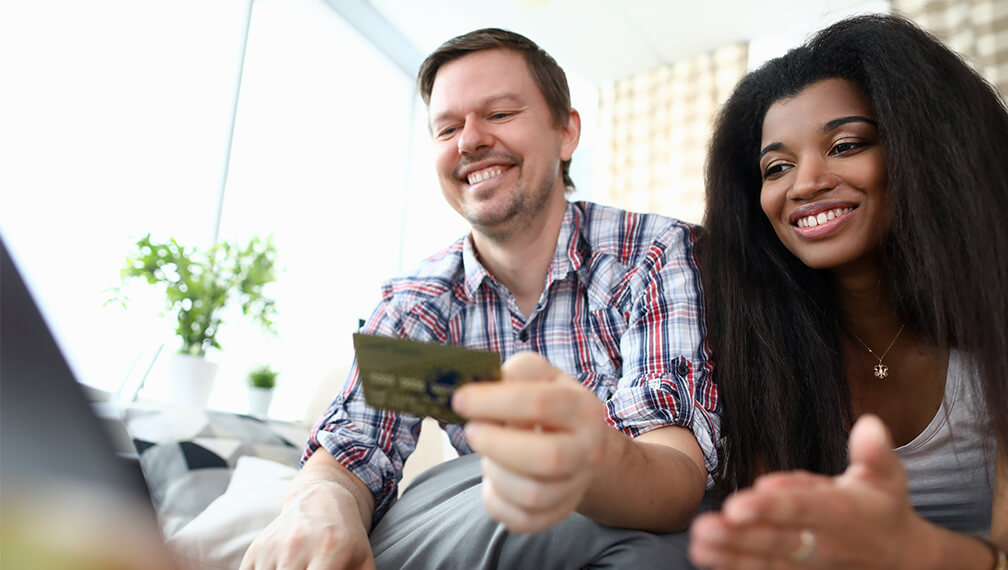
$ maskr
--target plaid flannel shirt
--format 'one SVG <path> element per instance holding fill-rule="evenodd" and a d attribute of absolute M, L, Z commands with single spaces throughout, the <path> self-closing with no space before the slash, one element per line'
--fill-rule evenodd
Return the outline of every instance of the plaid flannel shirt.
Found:
<path fill-rule="evenodd" d="M 469 235 L 424 261 L 412 275 L 385 282 L 381 301 L 361 332 L 496 351 L 505 359 L 518 351 L 533 350 L 593 391 L 606 405 L 606 421 L 631 437 L 671 424 L 691 429 L 704 453 L 710 486 L 716 469 L 719 434 L 718 398 L 704 336 L 703 300 L 692 250 L 697 228 L 687 223 L 652 214 L 637 214 L 586 202 L 568 204 L 542 296 L 530 315 L 524 317 L 511 293 L 479 263 Z M 303 461 L 321 446 L 366 484 L 375 496 L 375 525 L 395 500 L 404 462 L 416 446 L 422 418 L 372 408 L 365 404 L 355 361 L 344 388 L 311 432 Z M 442 425 L 459 454 L 471 453 L 460 425 Z"/>

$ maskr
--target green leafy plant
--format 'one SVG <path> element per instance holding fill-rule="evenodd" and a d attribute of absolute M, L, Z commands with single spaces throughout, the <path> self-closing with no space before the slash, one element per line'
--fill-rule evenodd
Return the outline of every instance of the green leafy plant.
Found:
<path fill-rule="evenodd" d="M 221 326 L 223 309 L 233 300 L 239 303 L 243 314 L 251 318 L 269 332 L 274 332 L 275 302 L 264 294 L 264 286 L 275 281 L 276 251 L 271 237 L 264 239 L 255 236 L 244 248 L 229 242 L 220 242 L 206 249 L 182 246 L 173 238 L 163 243 L 152 242 L 150 233 L 136 242 L 134 250 L 127 256 L 126 265 L 121 271 L 122 284 L 138 279 L 144 279 L 149 285 L 164 286 L 168 310 L 177 313 L 176 333 L 182 341 L 180 352 L 203 357 L 211 347 L 220 349 L 216 336 Z M 118 288 L 120 300 L 125 304 L 126 300 Z"/>
<path fill-rule="evenodd" d="M 251 370 L 247 377 L 248 385 L 254 387 L 271 389 L 275 387 L 278 372 L 273 370 L 269 365 L 261 365 Z"/>

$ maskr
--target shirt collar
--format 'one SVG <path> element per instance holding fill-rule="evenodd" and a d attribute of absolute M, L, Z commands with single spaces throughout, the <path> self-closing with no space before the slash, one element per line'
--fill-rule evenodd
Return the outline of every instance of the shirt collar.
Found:
<path fill-rule="evenodd" d="M 565 279 L 570 272 L 575 272 L 579 270 L 586 256 L 587 241 L 583 239 L 581 235 L 584 215 L 581 209 L 573 203 L 568 203 L 562 223 L 554 256 L 546 280 L 547 287 L 554 282 Z"/>
<path fill-rule="evenodd" d="M 586 240 L 581 235 L 584 219 L 584 213 L 576 204 L 568 202 L 561 226 L 554 255 L 547 273 L 546 283 L 547 289 L 553 282 L 565 279 L 569 273 L 578 271 L 590 253 Z M 485 279 L 490 279 L 493 283 L 497 283 L 481 262 L 473 244 L 471 231 L 463 241 L 462 259 L 465 276 L 465 291 L 469 299 L 475 298 L 478 289 Z"/>
<path fill-rule="evenodd" d="M 492 277 L 480 261 L 474 246 L 471 232 L 463 239 L 463 247 L 462 254 L 463 268 L 465 276 L 464 281 L 464 291 L 470 301 L 475 297 L 477 291 L 484 279 L 492 279 Z"/>

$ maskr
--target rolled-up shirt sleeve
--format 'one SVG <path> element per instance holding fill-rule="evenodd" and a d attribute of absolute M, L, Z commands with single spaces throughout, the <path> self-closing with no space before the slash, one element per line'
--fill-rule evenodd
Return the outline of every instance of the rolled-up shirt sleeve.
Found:
<path fill-rule="evenodd" d="M 685 224 L 676 224 L 654 241 L 628 277 L 630 294 L 626 296 L 627 329 L 620 340 L 623 370 L 614 392 L 607 402 L 607 421 L 631 438 L 663 426 L 675 425 L 691 429 L 704 454 L 709 487 L 717 470 L 720 427 L 718 392 L 713 380 L 712 364 L 706 343 L 702 293 L 698 271 L 693 254 L 696 228 Z"/>
<path fill-rule="evenodd" d="M 302 459 L 302 464 L 320 447 L 325 449 L 342 465 L 361 480 L 373 493 L 375 505 L 372 525 L 377 524 L 394 502 L 396 497 L 405 459 L 415 450 L 420 431 L 422 419 L 409 415 L 371 408 L 364 401 L 356 359 L 343 388 L 311 431 Z M 398 337 L 397 320 L 388 310 L 388 305 L 384 300 L 368 320 L 361 332 L 369 334 Z"/>

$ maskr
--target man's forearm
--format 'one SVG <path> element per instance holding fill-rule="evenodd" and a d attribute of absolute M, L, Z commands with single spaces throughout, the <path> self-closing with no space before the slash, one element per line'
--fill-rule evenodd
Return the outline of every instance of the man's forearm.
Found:
<path fill-rule="evenodd" d="M 706 472 L 703 466 L 703 454 L 692 433 L 684 428 L 666 427 L 654 430 L 632 440 L 616 430 L 611 430 L 604 455 L 596 476 L 578 509 L 580 513 L 602 524 L 625 528 L 632 528 L 664 533 L 684 530 L 688 527 L 703 496 L 706 483 Z"/>
<path fill-rule="evenodd" d="M 315 451 L 298 474 L 292 481 L 284 496 L 284 505 L 297 501 L 302 501 L 309 497 L 315 486 L 331 486 L 335 484 L 342 488 L 353 499 L 360 516 L 365 531 L 369 531 L 374 511 L 374 498 L 369 488 L 357 477 L 339 463 L 325 449 L 321 448 Z"/>
<path fill-rule="evenodd" d="M 323 450 L 317 450 L 288 487 L 278 516 L 260 532 L 244 555 L 241 566 L 243 570 L 285 568 L 375 568 L 368 538 L 373 508 L 371 493 L 363 483 L 340 465 L 331 455 Z"/>

